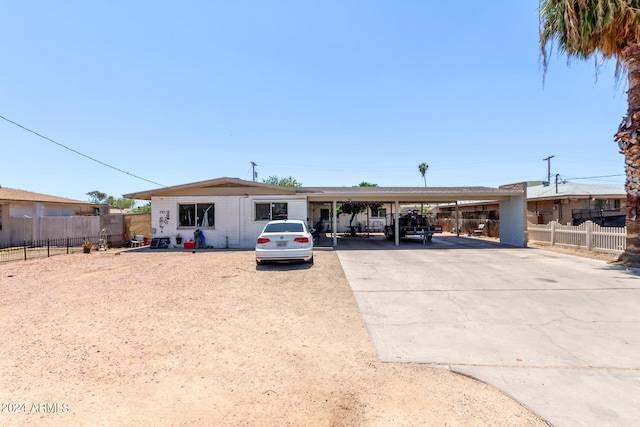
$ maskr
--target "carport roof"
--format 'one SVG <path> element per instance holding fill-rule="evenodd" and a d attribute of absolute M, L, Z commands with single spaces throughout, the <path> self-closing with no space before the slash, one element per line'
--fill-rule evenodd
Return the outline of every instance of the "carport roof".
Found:
<path fill-rule="evenodd" d="M 390 202 L 394 201 L 405 202 L 447 202 L 467 200 L 504 200 L 524 194 L 523 190 L 519 188 L 463 187 L 299 187 L 296 192 L 300 194 L 305 194 L 309 201 L 317 202 L 337 200 L 341 201 L 374 202 Z"/>
<path fill-rule="evenodd" d="M 347 187 L 284 187 L 232 178 L 225 177 L 210 180 L 123 195 L 127 198 L 149 200 L 153 197 L 162 196 L 187 196 L 255 194 L 288 195 L 298 195 L 305 196 L 309 202 L 344 202 L 348 201 L 376 203 L 403 202 L 416 202 L 435 203 L 474 200 L 505 200 L 524 194 L 523 186 L 518 185 L 504 186 L 499 188 L 483 187 Z"/>

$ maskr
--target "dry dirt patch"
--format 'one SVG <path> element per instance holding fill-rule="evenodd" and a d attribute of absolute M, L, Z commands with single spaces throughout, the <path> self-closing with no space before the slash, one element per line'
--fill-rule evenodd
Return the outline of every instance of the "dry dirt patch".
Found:
<path fill-rule="evenodd" d="M 380 363 L 336 255 L 329 251 L 317 251 L 313 267 L 303 264 L 255 266 L 253 251 L 174 252 L 145 250 L 70 255 L 0 265 L 0 325 L 3 335 L 0 357 L 0 400 L 3 404 L 0 420 L 1 425 L 310 425 L 329 426 L 450 425 L 534 426 L 547 425 L 527 410 L 492 387 L 444 369 L 415 364 Z"/>

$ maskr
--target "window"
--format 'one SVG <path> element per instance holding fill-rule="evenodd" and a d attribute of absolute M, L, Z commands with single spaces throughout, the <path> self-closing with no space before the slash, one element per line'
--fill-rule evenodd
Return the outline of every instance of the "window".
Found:
<path fill-rule="evenodd" d="M 386 208 L 380 208 L 373 206 L 371 208 L 371 216 L 374 217 L 386 217 Z"/>
<path fill-rule="evenodd" d="M 255 220 L 269 220 L 270 216 L 270 204 L 264 203 L 256 203 L 256 211 Z"/>
<path fill-rule="evenodd" d="M 330 220 L 330 209 L 321 209 L 320 212 L 320 219 L 323 220 Z"/>
<path fill-rule="evenodd" d="M 271 233 L 292 232 L 305 232 L 303 224 L 299 223 L 274 223 L 267 225 L 264 231 L 266 233 Z"/>
<path fill-rule="evenodd" d="M 214 204 L 201 203 L 193 204 L 180 204 L 178 207 L 178 227 L 190 227 L 211 228 L 215 226 Z"/>
<path fill-rule="evenodd" d="M 287 203 L 255 203 L 255 221 L 266 220 L 273 220 L 288 219 L 288 208 Z"/>

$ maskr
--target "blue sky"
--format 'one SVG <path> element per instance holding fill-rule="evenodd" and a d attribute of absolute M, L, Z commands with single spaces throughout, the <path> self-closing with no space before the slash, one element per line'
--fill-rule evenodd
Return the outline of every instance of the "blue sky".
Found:
<path fill-rule="evenodd" d="M 413 0 L 385 1 L 128 1 L 90 2 L 70 0 L 62 2 L 38 1 L 19 2 L 3 1 L 0 28 L 2 66 L 0 70 L 0 115 L 70 148 L 130 174 L 108 168 L 0 119 L 0 185 L 87 201 L 89 191 L 99 190 L 115 197 L 131 192 L 228 176 L 251 180 L 251 162 L 257 162 L 258 182 L 271 176 L 293 177 L 306 186 L 351 186 L 366 181 L 383 186 L 424 186 L 418 164 L 428 163 L 427 186 L 490 186 L 547 178 L 547 163 L 543 159 L 552 155 L 551 174 L 580 183 L 624 183 L 624 163 L 612 136 L 626 110 L 625 80 L 615 83 L 613 63 L 603 63 L 596 81 L 594 62 L 571 62 L 560 56 L 552 55 L 544 85 L 538 42 L 537 0 L 432 2 Z"/>

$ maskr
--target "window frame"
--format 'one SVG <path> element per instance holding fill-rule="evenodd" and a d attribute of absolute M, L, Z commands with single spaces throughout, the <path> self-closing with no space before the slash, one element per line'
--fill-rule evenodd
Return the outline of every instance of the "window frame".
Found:
<path fill-rule="evenodd" d="M 183 203 L 178 203 L 177 210 L 178 212 L 177 229 L 215 229 L 215 203 L 211 202 L 185 202 Z M 184 209 L 188 209 L 194 217 L 192 223 L 186 224 L 183 223 L 183 216 L 188 212 Z M 202 220 L 201 220 L 200 216 L 207 211 L 207 219 L 208 225 L 203 225 L 204 221 L 204 216 Z"/>
<path fill-rule="evenodd" d="M 387 208 L 385 207 L 383 207 L 376 209 L 372 207 L 370 208 L 371 212 L 371 217 L 374 218 L 386 218 L 387 213 Z"/>
<path fill-rule="evenodd" d="M 284 201 L 254 201 L 253 217 L 255 222 L 261 222 L 282 219 L 288 219 L 288 202 Z M 264 218 L 264 206 L 268 204 L 268 212 L 267 214 L 268 218 Z M 258 208 L 260 205 L 263 209 L 262 208 L 260 213 L 263 215 L 258 216 Z M 274 205 L 281 205 L 279 206 L 275 206 L 276 209 L 274 210 Z M 277 217 L 274 217 L 274 211 L 275 213 Z"/>

